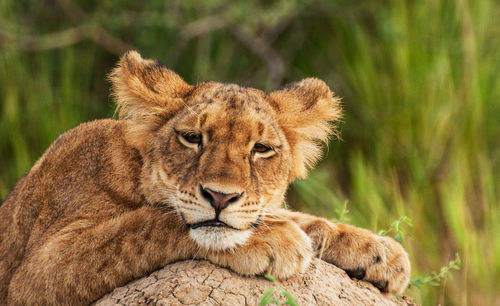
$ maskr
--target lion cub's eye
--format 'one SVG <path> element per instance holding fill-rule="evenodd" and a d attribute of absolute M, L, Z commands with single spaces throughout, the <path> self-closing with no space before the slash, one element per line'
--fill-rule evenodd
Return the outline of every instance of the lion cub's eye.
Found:
<path fill-rule="evenodd" d="M 260 143 L 256 143 L 253 148 L 253 152 L 262 153 L 266 153 L 271 151 L 273 149 L 265 145 Z"/>
<path fill-rule="evenodd" d="M 185 133 L 181 134 L 181 137 L 188 142 L 192 144 L 201 144 L 202 142 L 202 135 L 200 134 L 189 132 L 190 133 Z"/>

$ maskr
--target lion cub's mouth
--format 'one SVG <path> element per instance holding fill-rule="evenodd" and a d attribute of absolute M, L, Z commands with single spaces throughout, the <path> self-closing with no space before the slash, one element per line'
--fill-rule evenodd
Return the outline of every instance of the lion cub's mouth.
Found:
<path fill-rule="evenodd" d="M 224 227 L 236 230 L 239 230 L 217 219 L 211 219 L 213 220 L 209 220 L 193 224 L 189 224 L 189 227 L 192 229 L 196 229 L 202 227 Z"/>

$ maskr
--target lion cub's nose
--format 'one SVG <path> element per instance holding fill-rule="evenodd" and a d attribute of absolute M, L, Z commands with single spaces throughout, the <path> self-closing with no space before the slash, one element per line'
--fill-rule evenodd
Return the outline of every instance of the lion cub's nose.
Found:
<path fill-rule="evenodd" d="M 216 210 L 217 214 L 232 203 L 236 202 L 242 195 L 243 194 L 234 193 L 228 194 L 222 193 L 212 190 L 208 188 L 203 188 L 202 186 L 201 190 L 201 194 L 205 199 L 209 201 L 212 207 Z"/>

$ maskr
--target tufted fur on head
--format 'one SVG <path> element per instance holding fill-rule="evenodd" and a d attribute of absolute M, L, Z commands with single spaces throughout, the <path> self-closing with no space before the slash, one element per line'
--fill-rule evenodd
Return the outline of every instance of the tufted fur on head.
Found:
<path fill-rule="evenodd" d="M 307 169 L 313 167 L 320 157 L 322 144 L 326 144 L 330 135 L 336 133 L 331 123 L 340 119 L 342 115 L 340 103 L 340 99 L 334 95 L 326 83 L 316 78 L 308 78 L 298 82 L 290 84 L 280 90 L 273 92 L 269 95 L 273 105 L 278 115 L 280 125 L 284 131 L 292 150 L 293 159 L 293 165 L 290 179 L 291 181 L 295 178 L 305 178 L 307 175 Z"/>
<path fill-rule="evenodd" d="M 117 105 L 117 109 L 120 119 L 124 119 L 134 121 L 134 123 L 129 125 L 128 134 L 129 141 L 141 148 L 141 142 L 145 140 L 144 136 L 148 135 L 148 130 L 152 129 L 159 124 L 185 106 L 184 98 L 194 87 L 188 84 L 178 75 L 159 62 L 148 59 L 143 59 L 138 52 L 132 50 L 124 54 L 121 58 L 117 66 L 108 76 L 112 84 L 112 93 Z"/>
<path fill-rule="evenodd" d="M 186 97 L 192 92 L 212 83 L 203 83 L 195 87 L 188 84 L 177 74 L 158 62 L 143 58 L 135 51 L 130 51 L 123 55 L 117 67 L 112 72 L 109 77 L 112 83 L 113 92 L 120 118 L 134 121 L 128 129 L 129 142 L 139 147 L 143 147 L 148 138 L 149 132 L 179 111 L 187 107 L 191 107 L 190 102 Z M 332 123 L 340 119 L 342 115 L 339 97 L 335 97 L 326 83 L 316 78 L 308 78 L 298 82 L 290 84 L 281 89 L 264 96 L 276 113 L 277 120 L 283 130 L 291 148 L 293 164 L 289 178 L 290 182 L 297 178 L 306 178 L 308 169 L 313 167 L 320 157 L 323 145 L 327 143 L 330 135 L 337 133 Z"/>

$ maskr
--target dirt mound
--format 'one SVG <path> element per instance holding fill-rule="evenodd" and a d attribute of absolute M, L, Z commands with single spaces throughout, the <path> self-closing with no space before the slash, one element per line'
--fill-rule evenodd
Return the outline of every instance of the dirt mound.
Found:
<path fill-rule="evenodd" d="M 140 304 L 163 305 L 257 305 L 266 291 L 271 288 L 277 288 L 273 296 L 283 302 L 287 299 L 278 293 L 284 290 L 288 291 L 299 305 L 414 305 L 412 299 L 407 297 L 397 298 L 388 294 L 381 294 L 379 290 L 370 284 L 365 282 L 351 279 L 341 269 L 315 258 L 305 273 L 281 282 L 273 283 L 262 277 L 242 277 L 228 270 L 214 265 L 206 261 L 184 261 L 168 265 L 146 277 L 132 282 L 125 286 L 116 289 L 99 300 L 94 304 L 99 306 L 110 305 L 135 305 Z"/>

